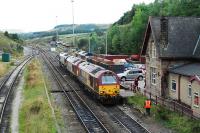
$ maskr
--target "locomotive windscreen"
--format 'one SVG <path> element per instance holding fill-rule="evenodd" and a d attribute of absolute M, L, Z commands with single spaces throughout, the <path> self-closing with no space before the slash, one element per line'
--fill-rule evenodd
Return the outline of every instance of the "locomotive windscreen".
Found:
<path fill-rule="evenodd" d="M 116 84 L 117 82 L 117 80 L 115 76 L 102 76 L 102 84 Z"/>

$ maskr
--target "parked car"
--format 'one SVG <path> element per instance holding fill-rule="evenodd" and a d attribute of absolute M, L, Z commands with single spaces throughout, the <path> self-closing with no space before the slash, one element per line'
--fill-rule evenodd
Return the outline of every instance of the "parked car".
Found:
<path fill-rule="evenodd" d="M 124 66 L 125 70 L 128 70 L 136 68 L 137 67 L 133 64 L 129 63 L 125 63 Z"/>
<path fill-rule="evenodd" d="M 144 76 L 144 74 L 142 70 L 143 69 L 139 69 L 135 68 L 133 69 L 127 70 L 122 73 L 117 74 L 119 78 L 123 81 L 128 80 L 132 80 L 138 78 L 139 80 L 143 80 Z"/>

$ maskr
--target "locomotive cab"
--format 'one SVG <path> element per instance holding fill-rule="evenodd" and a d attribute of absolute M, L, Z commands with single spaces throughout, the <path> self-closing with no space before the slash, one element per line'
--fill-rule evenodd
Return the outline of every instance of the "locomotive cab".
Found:
<path fill-rule="evenodd" d="M 118 78 L 116 74 L 110 71 L 105 71 L 107 72 L 103 72 L 99 78 L 99 92 L 100 96 L 110 97 L 114 97 L 119 95 L 120 86 Z"/>

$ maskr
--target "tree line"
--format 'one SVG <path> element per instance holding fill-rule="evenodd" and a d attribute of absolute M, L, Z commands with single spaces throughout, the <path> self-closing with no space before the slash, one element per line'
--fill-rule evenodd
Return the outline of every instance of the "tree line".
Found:
<path fill-rule="evenodd" d="M 21 43 L 22 45 L 23 41 L 18 35 L 19 34 L 13 33 L 8 33 L 8 31 L 6 31 L 4 32 L 4 36 L 5 36 L 14 41 L 18 43 Z"/>
<path fill-rule="evenodd" d="M 149 16 L 200 16 L 200 0 L 155 0 L 154 2 L 149 4 L 145 4 L 133 5 L 131 11 L 127 12 L 116 22 L 108 29 L 108 52 L 111 54 L 136 54 L 140 53 L 146 28 L 148 21 Z"/>
<path fill-rule="evenodd" d="M 4 34 L 4 36 L 10 39 L 16 43 L 17 44 L 10 44 L 9 43 L 10 47 L 7 47 L 3 48 L 3 51 L 6 52 L 11 52 L 11 53 L 15 52 L 22 53 L 23 52 L 23 48 L 22 43 L 23 45 L 23 40 L 20 38 L 18 34 L 14 33 L 8 33 L 8 31 L 5 31 Z"/>

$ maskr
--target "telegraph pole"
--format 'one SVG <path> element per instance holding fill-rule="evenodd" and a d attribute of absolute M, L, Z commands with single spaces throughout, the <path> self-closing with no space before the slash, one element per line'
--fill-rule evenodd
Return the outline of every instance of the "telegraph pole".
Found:
<path fill-rule="evenodd" d="M 73 24 L 73 46 L 75 46 L 75 41 L 74 28 L 74 3 L 73 5 L 74 1 L 75 0 L 71 0 L 72 4 L 72 12 Z"/>
<path fill-rule="evenodd" d="M 58 30 L 56 28 L 56 41 L 58 41 Z M 57 25 L 57 20 L 58 16 L 56 16 L 56 27 Z"/>
<path fill-rule="evenodd" d="M 90 46 L 91 45 L 90 40 L 90 34 L 89 37 L 89 53 L 91 53 Z"/>
<path fill-rule="evenodd" d="M 106 56 L 107 54 L 107 30 L 106 32 Z"/>

